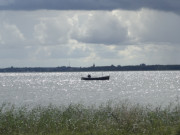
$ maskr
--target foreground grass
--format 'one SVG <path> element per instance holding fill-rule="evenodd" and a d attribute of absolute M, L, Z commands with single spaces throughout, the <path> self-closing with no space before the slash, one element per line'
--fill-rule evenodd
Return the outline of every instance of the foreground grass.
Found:
<path fill-rule="evenodd" d="M 180 135 L 180 105 L 170 105 L 164 108 L 158 107 L 154 108 L 150 106 L 146 106 L 146 107 L 138 105 L 133 105 L 127 102 L 122 103 L 102 105 L 98 107 L 87 107 L 79 104 L 75 105 L 70 105 L 67 107 L 59 107 L 51 105 L 44 107 L 38 106 L 29 110 L 27 106 L 17 108 L 12 105 L 8 104 L 2 104 L 0 107 L 0 135 Z"/>

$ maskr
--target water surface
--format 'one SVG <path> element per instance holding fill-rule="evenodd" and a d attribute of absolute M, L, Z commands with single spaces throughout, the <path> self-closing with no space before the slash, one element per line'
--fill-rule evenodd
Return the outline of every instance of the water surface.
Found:
<path fill-rule="evenodd" d="M 110 81 L 86 81 L 80 80 L 81 76 L 86 76 L 89 72 L 78 72 L 56 73 L 0 73 L 0 104 L 7 102 L 12 103 L 19 106 L 27 104 L 30 105 L 48 105 L 51 103 L 57 105 L 67 105 L 73 103 L 79 103 L 87 105 L 106 103 L 108 100 L 117 102 L 123 100 L 128 100 L 134 103 L 146 104 L 161 105 L 165 105 L 171 102 L 176 102 L 179 100 L 180 88 L 180 71 L 141 71 L 137 72 L 104 72 L 103 75 L 110 75 Z M 98 72 L 91 72 L 90 74 L 93 76 L 102 76 L 102 73 Z"/>

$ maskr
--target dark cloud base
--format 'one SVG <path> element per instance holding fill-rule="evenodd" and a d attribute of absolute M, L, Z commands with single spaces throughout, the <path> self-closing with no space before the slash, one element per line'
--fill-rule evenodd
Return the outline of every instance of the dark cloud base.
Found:
<path fill-rule="evenodd" d="M 178 0 L 14 0 L 10 0 L 5 3 L 7 4 L 0 2 L 0 10 L 37 10 L 41 9 L 62 10 L 111 10 L 118 9 L 133 10 L 137 10 L 143 8 L 147 8 L 165 11 L 169 11 L 177 13 L 180 13 L 180 1 Z"/>

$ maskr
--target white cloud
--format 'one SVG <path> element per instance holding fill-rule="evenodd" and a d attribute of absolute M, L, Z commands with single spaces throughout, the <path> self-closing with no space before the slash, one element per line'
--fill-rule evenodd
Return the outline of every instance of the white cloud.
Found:
<path fill-rule="evenodd" d="M 141 19 L 144 25 L 145 30 L 139 35 L 139 36 L 143 37 L 141 39 L 142 42 L 158 42 L 179 43 L 180 41 L 180 39 L 178 35 L 180 34 L 180 26 L 179 28 L 180 20 L 180 16 L 176 15 L 172 13 L 156 12 L 157 11 L 152 12 L 151 10 L 150 14 L 143 14 Z M 147 10 L 146 12 L 148 12 Z"/>
<path fill-rule="evenodd" d="M 135 58 L 140 57 L 138 56 L 142 54 L 142 48 L 138 46 L 127 46 L 126 49 L 122 50 L 121 50 L 117 53 L 121 56 L 119 57 L 123 57 L 129 60 L 132 59 L 137 59 Z"/>
<path fill-rule="evenodd" d="M 40 18 L 40 22 L 34 26 L 34 37 L 38 39 L 40 43 L 45 44 L 63 44 L 68 42 L 69 38 L 70 25 L 66 16 L 62 15 L 54 17 L 52 17 Z"/>
<path fill-rule="evenodd" d="M 7 45 L 13 45 L 11 44 L 17 45 L 15 44 L 20 43 L 26 40 L 25 39 L 25 38 L 23 34 L 16 25 L 12 24 L 4 23 L 5 22 L 1 23 L 0 24 L 1 24 L 0 29 L 0 35 L 1 43 Z"/>
<path fill-rule="evenodd" d="M 28 64 L 28 60 L 33 65 L 42 66 L 46 65 L 47 66 L 67 65 L 66 61 L 72 58 L 75 65 L 92 65 L 94 62 L 100 65 L 108 65 L 115 64 L 119 65 L 144 63 L 149 64 L 167 63 L 175 64 L 180 63 L 179 57 L 180 31 L 180 18 L 177 14 L 161 12 L 147 9 L 143 9 L 138 11 L 125 11 L 121 10 L 105 11 L 49 11 L 44 10 L 30 11 L 6 11 L 0 12 L 0 58 L 4 65 L 11 65 L 12 61 L 18 61 L 24 65 Z M 57 64 L 57 62 L 61 62 L 61 64 Z"/>
<path fill-rule="evenodd" d="M 67 44 L 74 40 L 78 43 L 79 42 L 98 44 L 111 45 L 137 44 L 150 43 L 179 43 L 180 39 L 178 35 L 180 35 L 180 16 L 172 13 L 167 13 L 144 9 L 141 10 L 136 12 L 128 11 L 117 10 L 111 11 L 48 11 L 43 11 L 21 12 L 17 12 L 17 14 L 10 12 L 4 12 L 4 14 L 1 14 L 1 18 L 6 21 L 1 22 L 1 28 L 0 32 L 1 36 L 1 43 L 4 39 L 4 37 L 10 35 L 17 42 L 23 41 L 27 44 L 33 41 L 33 45 L 38 43 L 43 44 L 56 44 Z"/>
<path fill-rule="evenodd" d="M 47 28 L 45 24 L 44 23 L 40 23 L 34 26 L 34 35 L 37 40 L 39 40 L 39 42 L 43 44 L 44 42 L 45 44 L 45 40 L 47 37 L 46 30 Z"/>
<path fill-rule="evenodd" d="M 123 43 L 127 38 L 127 33 L 126 28 L 122 26 L 121 22 L 118 20 L 116 16 L 112 16 L 114 15 L 110 12 L 92 12 L 91 14 L 85 13 L 89 15 L 88 16 L 87 20 L 82 20 L 85 22 L 80 26 L 79 27 L 79 32 L 83 32 L 81 34 L 75 33 L 78 34 L 73 37 L 74 38 L 82 42 L 88 43 L 101 44 L 116 44 Z"/>
<path fill-rule="evenodd" d="M 151 10 L 143 9 L 141 10 L 136 12 L 124 11 L 114 11 L 114 14 L 122 20 L 123 20 L 124 24 L 127 28 L 129 37 L 134 44 L 141 43 L 168 43 L 172 44 L 179 43 L 180 41 L 179 34 L 180 36 L 180 26 L 179 28 L 180 20 L 180 16 L 177 15 L 172 13 L 168 13 Z"/>

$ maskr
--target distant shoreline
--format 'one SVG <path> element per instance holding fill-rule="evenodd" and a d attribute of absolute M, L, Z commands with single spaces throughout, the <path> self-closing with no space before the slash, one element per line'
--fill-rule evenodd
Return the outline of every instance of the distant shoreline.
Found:
<path fill-rule="evenodd" d="M 72 67 L 68 66 L 54 67 L 16 67 L 0 68 L 0 73 L 17 72 L 83 72 L 100 71 L 176 71 L 180 70 L 180 65 L 149 65 L 142 64 L 138 65 L 122 66 L 119 65 L 117 66 L 112 65 L 110 66 L 94 66 L 96 65 L 89 67 Z"/>

